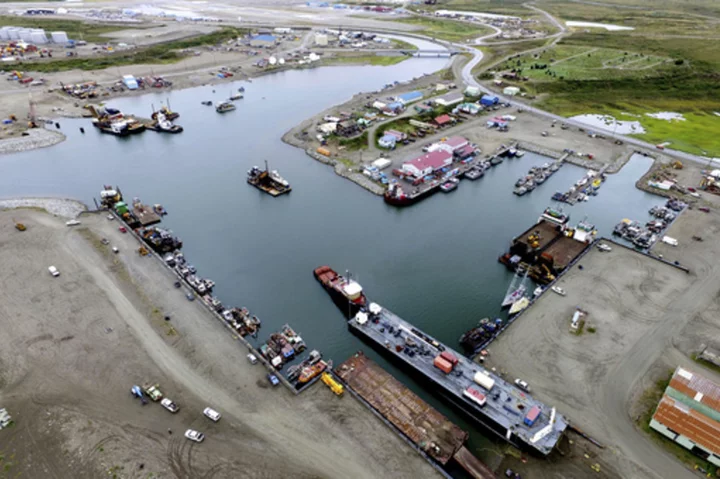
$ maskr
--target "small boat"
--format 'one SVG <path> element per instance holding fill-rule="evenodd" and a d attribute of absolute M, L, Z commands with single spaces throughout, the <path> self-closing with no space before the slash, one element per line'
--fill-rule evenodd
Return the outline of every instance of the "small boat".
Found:
<path fill-rule="evenodd" d="M 471 180 L 475 180 L 484 176 L 484 170 L 480 167 L 473 167 L 464 174 L 464 177 Z"/>
<path fill-rule="evenodd" d="M 539 185 L 540 184 L 544 183 L 546 179 L 546 177 L 543 173 L 539 173 L 535 175 L 535 183 Z"/>
<path fill-rule="evenodd" d="M 533 293 L 533 297 L 536 298 L 540 296 L 544 290 L 541 286 L 538 286 L 534 291 Z"/>
<path fill-rule="evenodd" d="M 528 189 L 523 186 L 521 186 L 514 189 L 513 192 L 515 195 L 522 196 L 527 193 Z"/>
<path fill-rule="evenodd" d="M 217 113 L 223 113 L 234 110 L 236 109 L 235 105 L 230 101 L 224 101 L 216 104 L 215 108 Z"/>
<path fill-rule="evenodd" d="M 523 297 L 511 305 L 509 312 L 510 315 L 516 314 L 520 312 L 528 307 L 530 303 L 529 299 L 525 297 Z"/>
<path fill-rule="evenodd" d="M 496 156 L 495 156 L 491 158 L 490 162 L 492 166 L 494 166 L 498 165 L 503 162 L 503 158 Z"/>
<path fill-rule="evenodd" d="M 599 243 L 597 247 L 598 249 L 599 250 L 603 252 L 609 252 L 613 249 L 608 245 L 603 243 Z"/>
<path fill-rule="evenodd" d="M 207 106 L 213 105 L 212 104 L 212 102 L 210 101 L 202 101 L 201 104 Z"/>
<path fill-rule="evenodd" d="M 564 200 L 564 196 L 563 193 L 559 192 L 555 192 L 557 193 L 554 193 L 551 199 L 555 201 L 562 201 Z"/>
<path fill-rule="evenodd" d="M 514 157 L 521 158 L 524 156 L 525 152 L 521 150 L 517 150 Z"/>
<path fill-rule="evenodd" d="M 161 216 L 167 215 L 167 212 L 161 204 L 156 204 L 153 206 L 154 212 Z"/>
<path fill-rule="evenodd" d="M 241 87 L 238 88 L 239 93 L 240 92 L 244 92 L 245 90 L 245 88 L 241 86 Z"/>
<path fill-rule="evenodd" d="M 596 178 L 592 183 L 593 188 L 597 189 L 601 186 L 602 182 L 603 181 L 599 178 Z"/>
<path fill-rule="evenodd" d="M 507 156 L 513 158 L 511 157 L 515 157 L 517 154 L 517 150 L 514 148 L 509 148 L 507 152 Z"/>
<path fill-rule="evenodd" d="M 550 171 L 555 172 L 560 168 L 561 164 L 560 162 L 555 162 L 550 165 Z"/>
<path fill-rule="evenodd" d="M 505 297 L 501 304 L 502 307 L 509 307 L 522 298 L 523 298 L 526 291 L 525 285 L 521 285 L 517 289 Z"/>
<path fill-rule="evenodd" d="M 448 181 L 444 183 L 440 186 L 441 191 L 448 193 L 456 189 L 458 186 L 459 181 L 455 178 L 453 178 Z"/>
<path fill-rule="evenodd" d="M 526 183 L 525 187 L 528 192 L 530 192 L 534 190 L 536 186 L 534 181 L 532 180 L 528 180 Z"/>
<path fill-rule="evenodd" d="M 588 182 L 588 178 L 586 177 L 584 177 L 582 178 L 576 182 L 576 186 L 581 187 L 587 184 Z"/>
<path fill-rule="evenodd" d="M 561 296 L 565 296 L 566 294 L 565 290 L 562 288 L 558 286 L 553 286 L 552 285 L 551 290 Z"/>
<path fill-rule="evenodd" d="M 229 100 L 233 101 L 243 99 L 244 97 L 244 95 L 240 93 L 238 93 L 230 96 Z"/>
<path fill-rule="evenodd" d="M 518 187 L 524 186 L 526 182 L 526 177 L 522 177 L 516 181 L 515 186 Z"/>
<path fill-rule="evenodd" d="M 303 368 L 300 373 L 298 379 L 298 383 L 304 384 L 308 382 L 317 376 L 321 373 L 326 369 L 327 365 L 324 361 L 320 361 L 312 365 Z"/>

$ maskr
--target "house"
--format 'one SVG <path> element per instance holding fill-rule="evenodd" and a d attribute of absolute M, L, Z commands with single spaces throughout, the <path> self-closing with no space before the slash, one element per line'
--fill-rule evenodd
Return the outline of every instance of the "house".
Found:
<path fill-rule="evenodd" d="M 454 150 L 454 154 L 459 160 L 464 160 L 471 157 L 475 155 L 476 152 L 475 149 L 469 144 L 465 146 L 455 151 Z"/>
<path fill-rule="evenodd" d="M 391 135 L 395 137 L 397 141 L 402 141 L 406 139 L 407 139 L 407 134 L 404 133 L 399 131 L 393 130 L 387 130 L 383 133 L 385 133 L 385 135 Z"/>
<path fill-rule="evenodd" d="M 520 91 L 520 88 L 512 86 L 507 86 L 509 87 L 504 88 L 503 93 L 504 95 L 511 96 L 517 95 Z"/>
<path fill-rule="evenodd" d="M 428 147 L 428 152 L 441 151 L 445 151 L 451 154 L 453 154 L 469 145 L 469 142 L 466 138 L 458 136 L 454 136 L 442 141 L 433 144 Z"/>
<path fill-rule="evenodd" d="M 338 123 L 336 129 L 336 134 L 340 136 L 346 137 L 350 137 L 360 133 L 360 129 L 356 122 L 351 120 L 346 120 Z"/>
<path fill-rule="evenodd" d="M 317 126 L 317 131 L 318 131 L 323 134 L 328 135 L 336 132 L 337 126 L 337 122 L 328 122 Z"/>
<path fill-rule="evenodd" d="M 405 108 L 405 104 L 401 102 L 397 101 L 391 103 L 386 106 L 386 108 L 396 114 L 402 112 Z"/>
<path fill-rule="evenodd" d="M 406 105 L 415 101 L 417 101 L 423 98 L 423 93 L 419 91 L 413 91 L 406 93 L 402 94 L 395 97 L 395 101 L 400 102 Z"/>
<path fill-rule="evenodd" d="M 378 145 L 382 148 L 390 149 L 394 149 L 396 145 L 397 139 L 394 135 L 388 134 L 387 133 L 381 137 L 378 141 Z"/>
<path fill-rule="evenodd" d="M 274 47 L 277 43 L 277 39 L 275 36 L 268 34 L 263 34 L 261 35 L 256 35 L 250 39 L 250 46 L 256 48 L 269 48 Z"/>
<path fill-rule="evenodd" d="M 481 90 L 477 87 L 472 86 L 468 86 L 464 91 L 464 95 L 470 97 L 477 97 L 481 95 Z"/>
<path fill-rule="evenodd" d="M 419 113 L 423 113 L 432 111 L 434 109 L 430 106 L 425 104 L 418 104 L 413 106 L 413 109 Z"/>
<path fill-rule="evenodd" d="M 460 93 L 449 93 L 447 94 L 433 99 L 433 104 L 441 106 L 449 106 L 461 103 L 465 100 L 464 95 Z"/>
<path fill-rule="evenodd" d="M 417 178 L 420 178 L 452 164 L 453 158 L 452 154 L 442 150 L 437 150 L 439 151 L 430 152 L 422 156 L 409 161 L 403 164 L 402 169 L 405 172 Z"/>
<path fill-rule="evenodd" d="M 380 111 L 384 111 L 386 109 L 387 105 L 386 103 L 379 101 L 376 100 L 376 101 L 372 103 L 371 107 Z"/>
<path fill-rule="evenodd" d="M 482 107 L 476 103 L 471 103 L 467 102 L 461 104 L 457 107 L 459 111 L 472 115 L 475 115 L 482 111 Z"/>
<path fill-rule="evenodd" d="M 496 96 L 487 94 L 482 96 L 480 101 L 482 105 L 487 106 L 491 106 L 495 105 L 499 103 L 499 98 Z"/>
<path fill-rule="evenodd" d="M 662 397 L 650 422 L 650 427 L 672 441 L 688 449 L 716 466 L 720 466 L 720 385 L 700 375 L 678 366 L 675 371 Z"/>
<path fill-rule="evenodd" d="M 454 124 L 455 120 L 447 114 L 443 114 L 433 119 L 433 123 L 439 128 L 447 126 Z"/>

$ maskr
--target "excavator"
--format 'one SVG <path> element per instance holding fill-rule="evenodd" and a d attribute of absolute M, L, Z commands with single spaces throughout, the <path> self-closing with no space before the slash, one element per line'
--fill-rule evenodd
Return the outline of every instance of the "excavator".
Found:
<path fill-rule="evenodd" d="M 19 231 L 26 231 L 27 228 L 26 227 L 23 223 L 17 222 L 17 221 L 13 219 L 13 220 L 15 224 L 15 228 Z"/>
<path fill-rule="evenodd" d="M 535 249 L 539 247 L 540 236 L 539 231 L 535 231 L 535 232 L 529 235 L 527 239 L 528 239 L 528 242 L 531 247 L 531 248 Z"/>

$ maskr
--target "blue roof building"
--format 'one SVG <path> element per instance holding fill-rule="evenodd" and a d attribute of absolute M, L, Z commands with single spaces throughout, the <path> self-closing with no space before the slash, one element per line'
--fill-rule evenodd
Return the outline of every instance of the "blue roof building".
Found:
<path fill-rule="evenodd" d="M 395 99 L 396 101 L 401 102 L 406 105 L 412 102 L 417 101 L 423 98 L 423 93 L 419 91 L 414 91 L 398 95 Z"/>
<path fill-rule="evenodd" d="M 397 139 L 394 135 L 388 134 L 386 134 L 378 140 L 378 145 L 383 148 L 386 148 L 391 149 L 395 147 L 397 140 Z"/>
<path fill-rule="evenodd" d="M 257 35 L 251 38 L 250 42 L 251 46 L 272 46 L 276 44 L 277 40 L 275 36 L 268 34 L 260 34 L 262 35 Z"/>

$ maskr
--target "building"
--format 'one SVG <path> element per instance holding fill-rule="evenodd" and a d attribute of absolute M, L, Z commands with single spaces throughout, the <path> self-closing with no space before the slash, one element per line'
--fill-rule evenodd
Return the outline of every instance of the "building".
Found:
<path fill-rule="evenodd" d="M 390 129 L 391 130 L 387 130 L 383 133 L 386 135 L 391 135 L 395 137 L 397 141 L 402 141 L 406 139 L 407 139 L 407 134 L 404 133 L 399 131 Z"/>
<path fill-rule="evenodd" d="M 464 95 L 460 93 L 449 93 L 442 96 L 433 99 L 433 104 L 441 106 L 449 106 L 461 103 L 465 100 Z"/>
<path fill-rule="evenodd" d="M 133 75 L 124 75 L 122 79 L 123 84 L 129 89 L 131 90 L 135 90 L 139 88 L 138 82 L 137 81 Z"/>
<path fill-rule="evenodd" d="M 520 88 L 513 86 L 509 86 L 503 89 L 503 95 L 514 96 L 520 93 Z"/>
<path fill-rule="evenodd" d="M 277 39 L 275 36 L 268 34 L 264 34 L 260 35 L 257 35 L 251 38 L 250 42 L 250 46 L 256 48 L 269 48 L 274 47 L 277 43 Z"/>
<path fill-rule="evenodd" d="M 464 91 L 464 95 L 471 97 L 477 97 L 481 95 L 481 90 L 477 87 L 472 86 L 468 86 Z"/>
<path fill-rule="evenodd" d="M 51 32 L 51 38 L 53 43 L 60 44 L 64 44 L 68 43 L 68 37 L 65 31 L 55 31 L 55 32 Z"/>
<path fill-rule="evenodd" d="M 720 385 L 706 378 L 679 366 L 673 375 L 669 384 L 650 422 L 650 427 L 661 434 L 715 465 L 720 467 Z"/>
<path fill-rule="evenodd" d="M 360 129 L 356 122 L 352 120 L 346 120 L 338 123 L 336 129 L 336 134 L 340 136 L 346 137 L 350 137 L 360 133 Z"/>
<path fill-rule="evenodd" d="M 395 97 L 395 101 L 400 102 L 406 105 L 415 101 L 417 101 L 423 98 L 423 93 L 419 91 L 413 91 L 406 93 L 402 94 Z"/>
<path fill-rule="evenodd" d="M 417 178 L 420 178 L 452 164 L 453 158 L 453 154 L 443 150 L 437 150 L 439 151 L 430 152 L 422 156 L 404 163 L 402 167 L 403 171 Z"/>
<path fill-rule="evenodd" d="M 428 152 L 441 151 L 445 151 L 451 154 L 453 154 L 469 145 L 469 142 L 466 138 L 458 136 L 454 136 L 449 138 L 444 141 L 434 143 L 428 147 Z"/>
<path fill-rule="evenodd" d="M 483 95 L 480 101 L 482 105 L 487 106 L 491 106 L 495 105 L 499 103 L 499 99 L 497 96 L 491 95 L 485 94 L 487 95 Z"/>
<path fill-rule="evenodd" d="M 314 40 L 315 45 L 320 46 L 327 46 L 328 44 L 328 35 L 326 34 L 316 34 Z"/>
<path fill-rule="evenodd" d="M 471 103 L 467 102 L 461 104 L 457 107 L 459 111 L 472 115 L 475 115 L 479 113 L 482 109 L 482 107 L 476 103 Z"/>
<path fill-rule="evenodd" d="M 387 133 L 381 137 L 378 141 L 378 145 L 382 148 L 390 149 L 394 149 L 396 145 L 397 139 L 394 135 Z"/>
<path fill-rule="evenodd" d="M 433 120 L 433 122 L 436 126 L 440 128 L 443 127 L 448 126 L 454 123 L 454 119 L 448 115 L 444 114 L 437 117 Z"/>
<path fill-rule="evenodd" d="M 399 101 L 395 101 L 395 102 L 390 103 L 386 106 L 386 110 L 388 110 L 395 114 L 400 113 L 405 110 L 405 105 L 404 103 Z"/>

